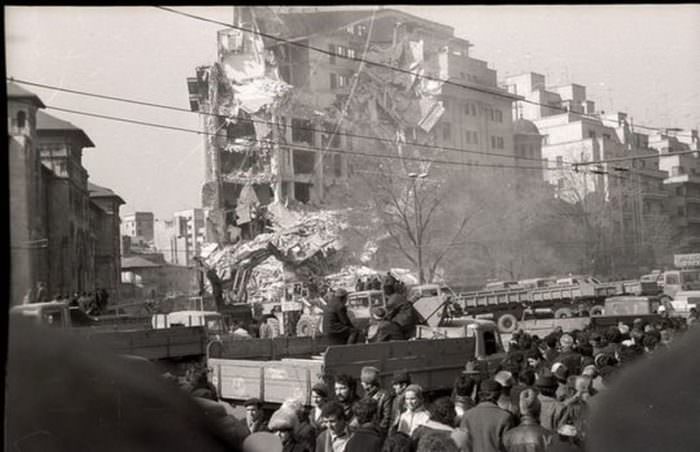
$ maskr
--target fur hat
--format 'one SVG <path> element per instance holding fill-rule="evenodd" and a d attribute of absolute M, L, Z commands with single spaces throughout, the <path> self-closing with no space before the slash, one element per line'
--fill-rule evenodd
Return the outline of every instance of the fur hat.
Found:
<path fill-rule="evenodd" d="M 572 336 L 568 334 L 563 334 L 565 335 L 562 335 L 559 341 L 561 346 L 564 347 L 572 347 L 574 343 L 574 340 Z"/>
<path fill-rule="evenodd" d="M 298 423 L 298 419 L 297 414 L 291 409 L 287 407 L 282 407 L 273 413 L 268 423 L 268 427 L 270 431 L 283 430 L 293 430 L 297 427 Z"/>
<path fill-rule="evenodd" d="M 328 398 L 329 391 L 328 390 L 327 386 L 323 383 L 317 383 L 312 387 L 312 391 L 317 393 L 319 395 L 324 398 Z"/>
<path fill-rule="evenodd" d="M 500 370 L 502 371 L 497 372 L 493 378 L 493 379 L 503 387 L 512 387 L 515 383 L 513 376 L 511 372 L 504 370 Z"/>
<path fill-rule="evenodd" d="M 379 375 L 380 371 L 376 367 L 370 366 L 366 366 L 361 369 L 360 379 L 362 383 L 371 384 L 379 384 Z"/>

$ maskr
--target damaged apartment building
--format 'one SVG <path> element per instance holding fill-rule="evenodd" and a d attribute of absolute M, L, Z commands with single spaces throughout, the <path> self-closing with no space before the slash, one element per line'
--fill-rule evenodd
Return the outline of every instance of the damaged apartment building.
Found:
<path fill-rule="evenodd" d="M 465 163 L 455 168 L 458 177 L 469 178 L 470 164 L 486 162 L 507 165 L 514 164 L 512 105 L 519 97 L 497 86 L 496 72 L 483 61 L 468 56 L 471 42 L 454 36 L 453 28 L 391 9 L 334 11 L 299 7 L 235 7 L 235 20 L 240 29 L 231 28 L 217 32 L 218 58 L 213 64 L 196 68 L 196 76 L 188 79 L 191 110 L 200 112 L 205 136 L 205 177 L 202 193 L 202 206 L 208 213 L 207 242 L 229 243 L 250 239 L 264 230 L 266 223 L 265 206 L 277 201 L 285 206 L 324 209 L 342 202 L 360 174 L 370 174 L 384 160 L 398 172 L 426 172 L 425 164 L 400 157 L 433 157 Z M 431 175 L 444 170 L 433 164 Z"/>

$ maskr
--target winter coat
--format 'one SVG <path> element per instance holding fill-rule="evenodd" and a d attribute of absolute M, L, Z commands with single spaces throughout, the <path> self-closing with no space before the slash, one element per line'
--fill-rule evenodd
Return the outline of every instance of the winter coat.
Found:
<path fill-rule="evenodd" d="M 412 450 L 416 450 L 421 437 L 431 432 L 443 433 L 448 436 L 452 434 L 455 429 L 450 426 L 436 422 L 436 421 L 429 420 L 425 424 L 421 425 L 416 428 L 411 436 Z"/>
<path fill-rule="evenodd" d="M 505 432 L 513 426 L 514 422 L 512 414 L 507 411 L 502 409 L 492 402 L 486 401 L 480 403 L 475 407 L 467 411 L 464 415 L 461 422 L 461 427 L 468 431 L 471 438 L 473 450 L 481 452 L 503 452 L 503 437 Z"/>
<path fill-rule="evenodd" d="M 325 307 L 323 321 L 324 334 L 334 342 L 341 344 L 346 344 L 349 337 L 354 327 L 347 314 L 347 307 L 335 298 Z"/>
<path fill-rule="evenodd" d="M 564 404 L 552 397 L 546 396 L 542 394 L 538 394 L 538 399 L 541 405 L 540 418 L 540 425 L 544 428 L 551 431 L 556 431 L 564 408 Z"/>
<path fill-rule="evenodd" d="M 309 445 L 296 439 L 296 438 L 292 436 L 283 443 L 283 447 L 282 452 L 313 452 Z"/>
<path fill-rule="evenodd" d="M 370 423 L 371 424 L 365 424 L 357 428 L 353 433 L 345 448 L 345 452 L 381 452 L 384 439 L 382 432 L 374 425 Z"/>
<path fill-rule="evenodd" d="M 377 403 L 377 407 L 376 424 L 385 436 L 391 426 L 392 412 L 392 403 L 393 399 L 391 395 L 387 390 L 380 389 L 368 396 L 375 400 Z"/>
<path fill-rule="evenodd" d="M 422 408 L 414 412 L 406 411 L 401 414 L 398 422 L 397 431 L 412 435 L 416 428 L 427 423 L 429 421 L 430 415 L 426 409 Z"/>
<path fill-rule="evenodd" d="M 388 312 L 387 319 L 397 324 L 400 328 L 403 336 L 402 339 L 407 339 L 412 336 L 418 323 L 418 317 L 416 312 L 412 305 L 403 295 L 394 293 L 390 296 L 387 305 Z"/>
<path fill-rule="evenodd" d="M 503 438 L 503 444 L 507 452 L 545 452 L 546 448 L 551 441 L 553 433 L 541 427 L 537 421 L 529 416 L 524 416 L 520 425 L 506 432 Z"/>
<path fill-rule="evenodd" d="M 401 328 L 397 323 L 391 321 L 385 320 L 381 320 L 377 325 L 377 330 L 375 335 L 370 342 L 383 342 L 395 340 L 404 340 L 404 335 Z"/>

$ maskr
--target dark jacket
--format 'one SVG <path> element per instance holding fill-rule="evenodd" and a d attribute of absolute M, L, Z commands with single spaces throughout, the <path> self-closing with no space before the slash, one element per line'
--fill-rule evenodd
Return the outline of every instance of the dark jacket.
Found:
<path fill-rule="evenodd" d="M 244 431 L 245 431 L 247 435 L 258 432 L 268 432 L 269 430 L 267 424 L 267 422 L 263 421 L 262 421 L 255 423 L 252 430 L 248 427 L 247 423 L 244 419 L 242 423 L 243 425 Z"/>
<path fill-rule="evenodd" d="M 572 351 L 566 351 L 558 354 L 554 360 L 554 362 L 560 362 L 564 364 L 567 368 L 569 372 L 569 375 L 576 375 L 580 374 L 581 370 L 581 362 L 582 356 L 580 353 Z"/>
<path fill-rule="evenodd" d="M 392 396 L 387 390 L 380 389 L 368 396 L 377 401 L 377 407 L 376 424 L 384 436 L 387 434 L 391 425 L 392 417 L 392 404 L 393 400 Z"/>
<path fill-rule="evenodd" d="M 377 325 L 377 330 L 376 334 L 372 340 L 372 342 L 383 342 L 395 340 L 404 340 L 404 335 L 400 326 L 392 321 L 382 320 Z"/>
<path fill-rule="evenodd" d="M 512 427 L 514 422 L 511 413 L 500 408 L 493 402 L 486 401 L 480 403 L 475 407 L 467 411 L 463 417 L 460 426 L 468 431 L 471 438 L 473 450 L 483 452 L 501 452 L 504 450 L 503 443 L 503 437 L 505 432 Z"/>
<path fill-rule="evenodd" d="M 283 443 L 283 447 L 282 452 L 313 452 L 313 449 L 309 448 L 308 444 L 301 442 L 294 437 L 290 437 L 288 440 Z"/>
<path fill-rule="evenodd" d="M 542 394 L 538 394 L 538 399 L 541 405 L 540 418 L 540 423 L 542 427 L 548 430 L 555 431 L 557 430 L 564 408 L 564 404 L 552 397 L 546 396 Z"/>
<path fill-rule="evenodd" d="M 399 421 L 400 416 L 403 410 L 404 393 L 403 392 L 399 394 L 394 394 L 392 398 L 391 409 L 391 421 L 390 430 L 391 432 L 395 431 Z"/>
<path fill-rule="evenodd" d="M 315 442 L 319 432 L 316 431 L 315 427 L 311 425 L 309 421 L 306 419 L 301 421 L 295 430 L 295 438 L 297 442 L 305 446 L 307 450 L 312 451 L 315 449 Z"/>
<path fill-rule="evenodd" d="M 376 426 L 370 423 L 371 424 L 365 424 L 357 428 L 352 435 L 345 448 L 345 452 L 381 452 L 384 439 L 384 436 Z"/>
<path fill-rule="evenodd" d="M 545 450 L 547 452 L 584 452 L 584 449 L 579 444 L 565 441 L 560 439 L 558 435 L 554 435 L 549 445 Z"/>
<path fill-rule="evenodd" d="M 537 421 L 530 416 L 523 416 L 520 425 L 506 432 L 503 438 L 503 443 L 507 452 L 545 452 L 546 448 L 551 441 L 552 432 L 541 427 Z"/>
<path fill-rule="evenodd" d="M 403 336 L 402 339 L 407 339 L 411 337 L 415 331 L 415 328 L 418 323 L 418 317 L 412 305 L 403 295 L 395 293 L 390 296 L 387 302 L 387 309 L 388 311 L 386 319 L 396 323 L 400 328 Z"/>
<path fill-rule="evenodd" d="M 343 344 L 347 343 L 347 341 L 354 327 L 347 314 L 347 310 L 346 306 L 334 297 L 325 308 L 324 313 L 323 322 L 324 334 L 329 338 L 336 342 Z"/>
<path fill-rule="evenodd" d="M 434 421 L 430 421 L 425 425 L 420 425 L 416 428 L 411 436 L 412 450 L 416 451 L 421 438 L 426 435 L 430 433 L 436 433 L 447 436 L 449 437 L 454 430 L 451 426 L 443 426 Z M 436 423 L 438 427 L 448 427 L 451 429 L 441 428 L 435 428 Z"/>

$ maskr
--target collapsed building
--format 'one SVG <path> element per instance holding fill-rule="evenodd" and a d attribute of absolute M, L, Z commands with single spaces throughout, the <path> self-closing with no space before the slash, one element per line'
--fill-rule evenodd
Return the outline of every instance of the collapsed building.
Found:
<path fill-rule="evenodd" d="M 207 241 L 218 245 L 204 258 L 222 280 L 232 285 L 238 293 L 250 279 L 255 280 L 255 267 L 265 261 L 268 275 L 292 275 L 312 259 L 326 258 L 328 249 L 339 250 L 344 240 L 330 240 L 329 234 L 342 234 L 349 209 L 353 208 L 349 195 L 359 176 L 375 170 L 380 156 L 403 172 L 426 172 L 430 163 L 413 160 L 429 152 L 421 145 L 463 147 L 465 142 L 479 149 L 512 149 L 511 103 L 519 98 L 497 87 L 496 74 L 485 62 L 469 57 L 470 42 L 455 37 L 452 28 L 393 10 L 326 11 L 316 8 L 236 7 L 237 28 L 217 32 L 218 57 L 213 64 L 196 68 L 196 77 L 188 79 L 191 110 L 200 112 L 205 136 L 205 178 L 202 190 L 202 206 L 207 212 Z M 443 149 L 441 156 L 468 163 L 482 158 Z M 469 93 L 444 84 L 441 80 L 454 80 L 480 88 Z M 346 265 L 357 264 L 357 253 L 345 253 Z M 296 246 L 308 249 L 303 254 L 290 257 L 289 251 Z M 285 270 L 269 264 L 273 256 Z M 279 242 L 295 237 L 293 246 Z M 292 216 L 294 221 L 286 223 L 279 218 Z M 326 273 L 339 269 L 325 266 Z M 466 165 L 462 177 L 468 177 Z M 237 269 L 245 268 L 245 277 Z M 321 226 L 324 221 L 334 226 Z"/>

